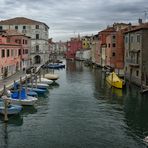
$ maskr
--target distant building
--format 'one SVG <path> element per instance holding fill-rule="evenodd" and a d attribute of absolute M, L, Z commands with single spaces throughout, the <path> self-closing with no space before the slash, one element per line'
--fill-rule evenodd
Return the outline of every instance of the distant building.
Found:
<path fill-rule="evenodd" d="M 82 42 L 79 37 L 77 38 L 71 38 L 71 40 L 67 42 L 67 49 L 68 49 L 66 53 L 66 58 L 69 59 L 75 59 L 76 53 L 76 51 L 80 50 L 81 48 L 82 50 Z"/>
<path fill-rule="evenodd" d="M 15 30 L 21 33 L 22 33 L 27 36 L 31 37 L 31 56 L 32 64 L 39 64 L 44 63 L 49 60 L 48 36 L 48 30 L 49 28 L 45 23 L 41 22 L 26 18 L 22 17 L 16 17 L 11 19 L 0 21 L 0 29 L 3 30 Z"/>
<path fill-rule="evenodd" d="M 129 28 L 129 30 L 125 32 L 125 69 L 125 78 L 129 80 L 129 81 L 141 86 L 145 85 L 148 86 L 148 23 L 142 24 L 142 23 L 138 26 L 133 28 Z"/>
<path fill-rule="evenodd" d="M 96 35 L 94 35 L 92 36 L 91 47 L 91 55 L 90 53 L 91 61 L 94 65 L 95 64 L 99 63 L 98 59 L 99 47 L 99 38 L 97 33 Z"/>

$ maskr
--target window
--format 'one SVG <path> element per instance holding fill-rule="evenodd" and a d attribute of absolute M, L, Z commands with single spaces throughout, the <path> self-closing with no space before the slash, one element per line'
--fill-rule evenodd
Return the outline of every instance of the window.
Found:
<path fill-rule="evenodd" d="M 25 40 L 25 44 L 27 44 L 27 40 Z"/>
<path fill-rule="evenodd" d="M 28 54 L 28 49 L 25 49 L 25 54 Z"/>
<path fill-rule="evenodd" d="M 3 30 L 3 28 L 4 27 L 0 26 L 0 30 Z"/>
<path fill-rule="evenodd" d="M 125 43 L 128 43 L 128 37 L 126 35 L 125 39 Z"/>
<path fill-rule="evenodd" d="M 109 49 L 110 47 L 110 42 L 108 45 Z"/>
<path fill-rule="evenodd" d="M 14 55 L 14 51 L 15 50 L 11 49 L 11 54 L 12 58 Z"/>
<path fill-rule="evenodd" d="M 116 44 L 114 43 L 113 42 L 112 47 L 116 47 Z"/>
<path fill-rule="evenodd" d="M 39 29 L 39 25 L 36 25 L 36 29 Z"/>
<path fill-rule="evenodd" d="M 114 39 L 117 37 L 114 35 L 111 37 Z"/>
<path fill-rule="evenodd" d="M 140 43 L 140 35 L 137 35 L 137 42 Z"/>
<path fill-rule="evenodd" d="M 36 39 L 39 39 L 39 34 L 36 34 Z"/>
<path fill-rule="evenodd" d="M 11 56 L 10 55 L 10 52 L 8 48 L 7 50 L 7 57 Z"/>
<path fill-rule="evenodd" d="M 115 52 L 114 53 L 113 51 L 112 56 L 115 56 Z"/>
<path fill-rule="evenodd" d="M 39 45 L 36 45 L 36 50 L 38 53 L 39 49 Z"/>
<path fill-rule="evenodd" d="M 18 50 L 18 55 L 21 55 L 21 49 Z"/>
<path fill-rule="evenodd" d="M 136 74 L 136 76 L 139 76 L 139 71 L 137 69 Z"/>
<path fill-rule="evenodd" d="M 5 50 L 3 49 L 2 48 L 1 55 L 2 58 L 5 57 Z"/>
<path fill-rule="evenodd" d="M 24 31 L 26 28 L 26 26 L 23 26 Z"/>
<path fill-rule="evenodd" d="M 134 39 L 132 35 L 131 37 L 131 42 L 132 44 Z"/>
<path fill-rule="evenodd" d="M 18 30 L 18 26 L 15 26 L 15 29 Z"/>

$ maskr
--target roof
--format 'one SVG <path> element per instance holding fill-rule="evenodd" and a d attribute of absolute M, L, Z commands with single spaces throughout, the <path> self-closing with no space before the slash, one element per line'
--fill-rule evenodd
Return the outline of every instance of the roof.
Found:
<path fill-rule="evenodd" d="M 43 24 L 49 28 L 45 23 L 38 21 L 37 21 L 23 17 L 16 17 L 14 18 L 5 20 L 1 20 L 0 23 L 0 25 L 14 25 L 19 24 L 30 25 Z"/>
<path fill-rule="evenodd" d="M 148 23 L 143 23 L 138 26 L 136 26 L 132 27 L 130 30 L 123 32 L 126 34 L 127 33 L 136 31 L 144 29 L 148 29 Z"/>
<path fill-rule="evenodd" d="M 117 31 L 113 28 L 115 27 L 107 27 L 107 28 L 99 32 L 99 33 L 108 32 L 113 32 Z"/>

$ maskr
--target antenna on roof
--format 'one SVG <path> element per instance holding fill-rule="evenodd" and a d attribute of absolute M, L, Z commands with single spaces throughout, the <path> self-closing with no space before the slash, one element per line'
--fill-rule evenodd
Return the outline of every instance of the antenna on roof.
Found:
<path fill-rule="evenodd" d="M 145 22 L 147 22 L 147 16 L 148 10 L 145 10 L 144 12 Z"/>

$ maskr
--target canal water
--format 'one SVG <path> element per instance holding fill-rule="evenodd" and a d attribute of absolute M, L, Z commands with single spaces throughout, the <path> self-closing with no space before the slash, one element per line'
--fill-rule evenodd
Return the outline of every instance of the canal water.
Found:
<path fill-rule="evenodd" d="M 25 107 L 20 115 L 14 116 L 10 116 L 7 125 L 3 121 L 3 116 L 0 116 L 0 148 L 144 148 L 147 146 L 143 141 L 144 137 L 148 136 L 148 95 L 141 95 L 138 88 L 135 86 L 127 87 L 122 90 L 111 88 L 106 82 L 103 74 L 100 69 L 93 69 L 89 67 L 85 67 L 82 62 L 67 61 L 66 64 L 66 68 L 55 72 L 59 74 L 60 78 L 53 86 L 50 86 L 49 91 L 44 96 L 40 96 L 37 104 L 33 107 Z"/>

